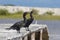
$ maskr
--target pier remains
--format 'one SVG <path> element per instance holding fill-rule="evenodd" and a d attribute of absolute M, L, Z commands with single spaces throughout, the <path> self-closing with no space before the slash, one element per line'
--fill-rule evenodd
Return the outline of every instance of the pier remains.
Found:
<path fill-rule="evenodd" d="M 49 40 L 48 29 L 47 25 L 43 24 L 31 24 L 29 27 L 29 28 L 31 31 L 30 32 L 25 30 L 25 28 L 21 28 L 20 32 L 22 33 L 17 33 L 17 31 L 15 30 L 7 30 L 4 28 L 8 28 L 12 25 L 14 24 L 0 24 L 0 27 L 4 27 L 0 29 L 0 40 Z"/>

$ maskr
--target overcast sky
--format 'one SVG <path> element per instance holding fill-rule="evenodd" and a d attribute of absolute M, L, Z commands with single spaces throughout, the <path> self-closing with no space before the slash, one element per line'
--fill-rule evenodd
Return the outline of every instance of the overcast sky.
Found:
<path fill-rule="evenodd" d="M 59 7 L 60 9 L 60 0 L 0 0 L 0 5 L 7 4 L 13 4 L 19 6 L 19 5 L 22 6 L 28 6 L 41 7 Z"/>

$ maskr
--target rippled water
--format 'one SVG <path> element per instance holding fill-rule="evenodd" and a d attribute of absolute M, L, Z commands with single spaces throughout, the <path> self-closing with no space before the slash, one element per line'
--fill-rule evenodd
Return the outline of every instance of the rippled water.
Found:
<path fill-rule="evenodd" d="M 45 21 L 39 20 L 38 23 L 43 24 L 47 24 L 50 37 L 48 38 L 51 40 L 60 40 L 60 30 L 59 32 L 60 28 L 60 21 L 58 20 L 53 20 L 51 21 L 47 20 Z"/>
<path fill-rule="evenodd" d="M 59 32 L 60 28 L 60 21 L 58 20 L 50 20 L 52 21 L 48 20 L 43 21 L 45 20 L 40 20 L 36 22 L 39 24 L 47 24 L 49 33 L 49 40 L 60 40 L 60 30 Z M 15 20 L 9 19 L 0 19 L 0 24 L 10 23 L 14 23 L 13 24 L 18 21 L 19 21 L 21 20 L 17 20 L 13 19 Z M 36 21 L 32 22 L 35 23 L 35 22 Z"/>

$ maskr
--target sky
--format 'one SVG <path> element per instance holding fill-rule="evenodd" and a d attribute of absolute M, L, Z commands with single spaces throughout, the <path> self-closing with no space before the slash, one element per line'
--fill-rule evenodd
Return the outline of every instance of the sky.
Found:
<path fill-rule="evenodd" d="M 0 5 L 7 4 L 13 4 L 17 6 L 25 6 L 38 7 L 53 7 L 60 8 L 60 0 L 0 0 Z"/>

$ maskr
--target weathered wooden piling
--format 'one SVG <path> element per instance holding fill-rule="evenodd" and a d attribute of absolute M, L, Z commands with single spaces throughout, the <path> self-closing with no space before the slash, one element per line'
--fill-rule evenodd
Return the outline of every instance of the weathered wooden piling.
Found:
<path fill-rule="evenodd" d="M 0 30 L 0 35 L 4 38 L 2 39 L 1 37 L 1 40 L 3 40 L 5 37 L 5 40 L 49 40 L 48 29 L 47 31 L 47 26 L 45 25 L 44 25 L 35 24 L 31 25 L 29 29 L 32 31 L 28 32 L 30 31 L 25 31 L 20 33 L 14 32 L 3 31 L 3 32 L 1 31 Z M 4 23 L 5 27 L 6 26 L 11 24 L 7 24 L 5 25 Z M 0 26 L 4 26 L 2 25 L 0 24 Z M 6 36 L 1 35 L 4 34 Z M 6 33 L 2 33 L 5 32 L 8 32 Z"/>

